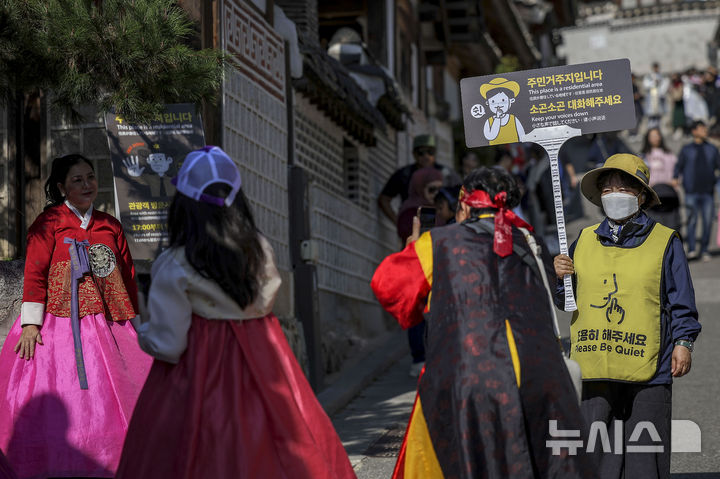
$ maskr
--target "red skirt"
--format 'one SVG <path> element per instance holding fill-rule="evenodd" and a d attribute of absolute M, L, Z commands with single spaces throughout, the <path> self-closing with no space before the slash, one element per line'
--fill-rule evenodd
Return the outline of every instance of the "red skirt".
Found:
<path fill-rule="evenodd" d="M 177 365 L 155 360 L 132 416 L 116 478 L 136 479 L 151 478 L 197 479 L 204 478 L 342 479 L 355 477 L 346 453 L 329 419 L 318 402 L 291 350 L 276 317 L 271 314 L 263 318 L 241 321 L 208 320 L 195 315 L 188 336 L 188 347 Z"/>

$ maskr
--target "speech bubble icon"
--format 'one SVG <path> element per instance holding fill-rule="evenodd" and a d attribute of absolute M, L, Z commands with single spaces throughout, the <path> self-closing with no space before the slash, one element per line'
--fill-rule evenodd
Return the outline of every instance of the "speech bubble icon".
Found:
<path fill-rule="evenodd" d="M 471 107 L 471 115 L 475 118 L 480 118 L 485 115 L 485 111 L 483 106 L 480 104 L 476 104 Z"/>

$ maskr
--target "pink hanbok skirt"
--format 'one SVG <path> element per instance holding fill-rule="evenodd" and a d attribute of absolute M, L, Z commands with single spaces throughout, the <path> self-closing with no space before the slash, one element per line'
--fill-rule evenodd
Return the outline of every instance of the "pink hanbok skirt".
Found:
<path fill-rule="evenodd" d="M 81 336 L 88 389 L 82 390 L 79 384 L 70 319 L 46 313 L 41 332 L 44 345 L 36 345 L 35 358 L 30 360 L 20 359 L 14 351 L 22 330 L 19 318 L 15 321 L 0 353 L 0 446 L 20 479 L 55 477 L 114 477 L 134 405 L 152 364 L 152 358 L 139 348 L 135 331 L 130 321 L 108 322 L 102 314 L 88 315 L 80 319 Z"/>

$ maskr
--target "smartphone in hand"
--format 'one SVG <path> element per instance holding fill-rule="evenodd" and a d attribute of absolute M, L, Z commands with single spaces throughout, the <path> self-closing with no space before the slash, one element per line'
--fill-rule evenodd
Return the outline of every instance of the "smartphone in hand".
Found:
<path fill-rule="evenodd" d="M 420 206 L 417 211 L 417 216 L 420 221 L 420 232 L 423 233 L 427 231 L 436 226 L 436 208 L 434 207 Z"/>

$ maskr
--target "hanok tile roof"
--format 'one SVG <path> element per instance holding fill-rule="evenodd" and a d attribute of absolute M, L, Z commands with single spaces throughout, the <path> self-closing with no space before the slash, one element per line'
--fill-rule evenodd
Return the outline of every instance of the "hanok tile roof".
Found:
<path fill-rule="evenodd" d="M 367 99 L 365 91 L 353 80 L 346 68 L 333 58 L 328 55 L 319 45 L 315 45 L 305 39 L 300 34 L 300 50 L 303 55 L 303 77 L 299 79 L 293 79 L 293 87 L 306 96 L 330 117 L 348 131 L 357 140 L 368 146 L 374 146 L 376 142 L 374 128 L 385 129 L 386 122 L 382 114 Z"/>

